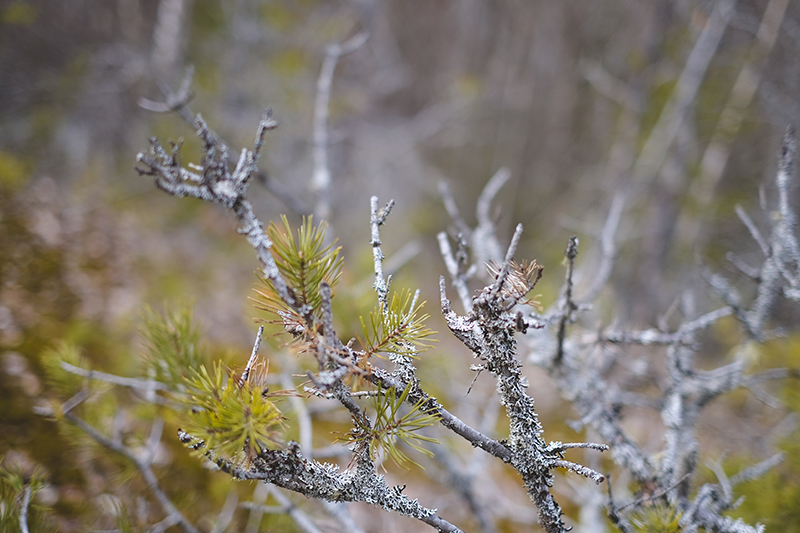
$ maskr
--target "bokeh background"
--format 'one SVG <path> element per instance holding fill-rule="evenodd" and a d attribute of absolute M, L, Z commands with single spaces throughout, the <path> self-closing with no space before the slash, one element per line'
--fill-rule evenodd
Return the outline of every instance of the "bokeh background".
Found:
<path fill-rule="evenodd" d="M 141 373 L 139 324 L 143 306 L 191 305 L 209 343 L 231 360 L 248 355 L 255 329 L 250 297 L 258 264 L 231 217 L 214 207 L 168 197 L 134 171 L 136 153 L 147 149 L 149 136 L 183 141 L 184 162 L 199 162 L 200 146 L 191 127 L 176 113 L 153 113 L 138 106 L 142 98 L 163 102 L 163 86 L 177 89 L 189 65 L 194 69 L 190 106 L 236 151 L 251 144 L 262 111 L 270 106 L 281 126 L 267 136 L 260 176 L 251 186 L 251 198 L 262 220 L 275 220 L 285 212 L 294 223 L 315 210 L 320 195 L 312 188 L 314 107 L 326 47 L 367 31 L 369 39 L 337 62 L 328 105 L 329 220 L 347 261 L 344 283 L 350 293 L 341 309 L 344 332 L 370 307 L 369 197 L 398 202 L 383 234 L 385 252 L 405 257 L 395 283 L 421 288 L 437 330 L 438 275 L 445 272 L 434 235 L 453 229 L 438 189 L 446 181 L 468 222 L 474 222 L 474 204 L 487 180 L 503 166 L 512 177 L 496 197 L 493 214 L 501 235 L 509 237 L 516 222 L 526 225 L 519 256 L 538 259 L 546 268 L 541 290 L 544 305 L 554 302 L 562 279 L 561 259 L 568 236 L 578 234 L 582 244 L 578 266 L 588 279 L 597 260 L 595 241 L 616 194 L 627 199 L 618 238 L 619 258 L 597 319 L 641 328 L 655 324 L 683 291 L 707 292 L 697 273 L 697 257 L 721 269 L 730 250 L 756 261 L 758 250 L 733 210 L 740 203 L 758 221 L 770 215 L 759 207 L 771 194 L 781 136 L 787 126 L 800 123 L 800 3 L 787 0 L 696 1 L 563 0 L 228 0 L 3 0 L 0 5 L 0 448 L 6 464 L 25 470 L 43 466 L 52 486 L 40 496 L 62 531 L 111 528 L 120 506 L 130 510 L 149 497 L 130 466 L 34 414 L 33 408 L 49 400 L 44 361 L 64 341 L 78 347 L 90 367 L 126 375 Z M 254 489 L 205 472 L 182 449 L 168 423 L 160 472 L 171 494 L 202 526 L 209 509 L 218 509 L 233 490 L 245 500 Z M 475 408 L 463 395 L 472 380 L 467 353 L 440 334 L 434 361 L 425 363 L 442 397 Z M 791 435 L 788 411 L 768 414 L 739 397 L 713 420 L 719 425 L 747 426 L 755 419 Z M 549 439 L 579 440 L 563 421 L 571 412 L 543 378 L 536 397 Z M 530 527 L 534 509 L 500 468 L 498 486 L 509 493 L 503 531 Z M 713 435 L 718 426 L 709 429 L 711 449 L 757 457 L 777 439 L 759 430 L 736 441 Z M 376 510 L 360 509 L 388 531 L 419 527 Z M 105 415 L 125 427 L 153 415 L 119 408 Z M 264 517 L 260 531 L 288 530 L 295 526 L 285 517 Z M 776 324 L 797 327 L 797 309 L 777 311 Z M 430 480 L 414 494 L 435 498 L 442 490 Z M 244 531 L 248 518 L 243 512 L 229 531 Z M 442 514 L 462 504 L 445 499 L 438 506 Z M 131 401 L 123 392 L 111 392 L 120 407 Z M 792 343 L 774 349 L 791 360 Z M 566 504 L 568 515 L 577 520 L 578 506 Z M 788 466 L 781 475 L 797 483 Z"/>

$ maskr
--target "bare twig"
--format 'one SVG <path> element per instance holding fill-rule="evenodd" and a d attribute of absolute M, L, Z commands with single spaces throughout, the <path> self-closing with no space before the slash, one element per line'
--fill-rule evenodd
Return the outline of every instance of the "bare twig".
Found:
<path fill-rule="evenodd" d="M 732 314 L 733 310 L 729 305 L 705 314 L 697 319 L 684 323 L 678 331 L 671 333 L 651 328 L 646 330 L 627 332 L 616 330 L 607 330 L 598 335 L 598 339 L 606 342 L 624 344 L 659 345 L 668 346 L 676 344 L 691 344 L 692 340 L 688 335 L 709 327 L 720 319 Z"/>
<path fill-rule="evenodd" d="M 120 443 L 115 442 L 99 433 L 96 429 L 69 411 L 64 414 L 65 418 L 77 426 L 99 444 L 113 451 L 122 455 L 132 462 L 139 470 L 147 485 L 166 514 L 170 517 L 188 533 L 199 533 L 198 529 L 183 516 L 159 486 L 158 480 L 148 464 L 139 458 L 126 447 Z"/>
<path fill-rule="evenodd" d="M 308 497 L 331 501 L 361 501 L 382 507 L 387 510 L 415 518 L 432 526 L 440 531 L 451 533 L 461 532 L 457 527 L 435 514 L 433 510 L 422 507 L 417 501 L 407 498 L 399 487 L 388 487 L 383 477 L 376 474 L 374 465 L 365 453 L 357 457 L 354 471 L 340 474 L 337 467 L 307 459 L 300 455 L 298 445 L 290 443 L 289 450 L 262 450 L 258 462 L 248 469 L 240 468 L 208 451 L 207 456 L 225 472 L 237 479 L 248 480 L 262 480 L 286 489 L 301 493 Z M 181 431 L 178 436 L 185 442 L 192 442 L 194 438 Z"/>
<path fill-rule="evenodd" d="M 567 261 L 564 290 L 559 306 L 559 323 L 557 335 L 557 350 L 553 360 L 556 366 L 560 365 L 564 357 L 564 346 L 566 335 L 566 327 L 575 308 L 575 305 L 572 300 L 572 292 L 573 284 L 572 277 L 574 266 L 574 261 L 577 255 L 578 238 L 574 236 L 569 239 L 565 254 Z"/>
<path fill-rule="evenodd" d="M 252 351 L 245 368 L 243 371 L 239 380 L 239 386 L 242 387 L 247 381 L 250 373 L 257 358 L 259 348 L 262 338 L 264 327 L 260 326 L 258 330 L 255 342 Z"/>
<path fill-rule="evenodd" d="M 250 509 L 246 527 L 243 533 L 258 533 L 264 513 L 269 512 L 261 509 L 265 507 L 269 507 L 264 505 L 269 495 L 268 485 L 264 483 L 256 483 L 252 496 L 252 501 L 248 502 L 240 502 L 238 506 Z M 271 507 L 279 508 L 279 506 L 273 506 Z"/>
<path fill-rule="evenodd" d="M 480 529 L 483 533 L 493 533 L 497 531 L 492 522 L 490 509 L 475 490 L 473 480 L 473 476 L 465 465 L 458 463 L 453 455 L 441 447 L 437 447 L 433 450 L 436 463 L 444 469 L 447 476 L 448 484 L 453 487 L 465 502 L 479 523 Z"/>
<path fill-rule="evenodd" d="M 164 425 L 164 419 L 158 415 L 152 423 L 151 428 L 145 447 L 145 454 L 142 463 L 149 466 L 155 457 L 158 447 L 160 443 Z"/>
<path fill-rule="evenodd" d="M 765 9 L 757 33 L 757 40 L 752 46 L 747 58 L 743 62 L 725 105 L 720 115 L 709 143 L 703 153 L 700 166 L 699 178 L 693 188 L 691 195 L 699 205 L 701 210 L 706 208 L 710 202 L 715 188 L 722 176 L 730 156 L 733 142 L 740 130 L 748 109 L 760 85 L 763 75 L 763 66 L 756 64 L 767 57 L 777 41 L 782 20 L 789 2 L 788 0 L 770 0 Z"/>
<path fill-rule="evenodd" d="M 656 178 L 671 147 L 685 119 L 711 61 L 721 40 L 730 19 L 735 10 L 736 0 L 722 0 L 716 4 L 707 22 L 687 59 L 684 67 L 669 100 L 664 107 L 656 124 L 651 131 L 631 173 L 641 182 L 648 183 Z"/>
<path fill-rule="evenodd" d="M 632 533 L 633 530 L 631 526 L 624 516 L 620 515 L 620 510 L 616 505 L 613 497 L 612 484 L 610 480 L 610 475 L 606 476 L 608 480 L 607 484 L 608 494 L 608 516 L 612 523 L 619 528 L 622 533 Z"/>
<path fill-rule="evenodd" d="M 511 175 L 510 170 L 505 167 L 498 169 L 482 190 L 476 205 L 476 216 L 479 223 L 471 234 L 470 244 L 475 254 L 475 263 L 481 265 L 496 261 L 500 261 L 503 256 L 503 247 L 498 238 L 495 226 L 491 216 L 491 204 L 502 187 L 509 179 Z"/>
<path fill-rule="evenodd" d="M 383 273 L 383 261 L 385 257 L 381 249 L 380 231 L 379 227 L 384 224 L 394 205 L 394 200 L 389 201 L 382 210 L 378 210 L 378 200 L 377 196 L 373 196 L 370 201 L 371 213 L 370 221 L 371 231 L 371 243 L 373 252 L 375 279 L 373 287 L 377 292 L 381 308 L 381 312 L 386 312 L 387 306 L 388 291 L 391 282 L 391 278 L 385 279 Z"/>
<path fill-rule="evenodd" d="M 82 403 L 84 401 L 89 398 L 90 393 L 88 389 L 85 387 L 61 405 L 61 412 L 66 413 Z"/>
<path fill-rule="evenodd" d="M 615 238 L 621 219 L 625 204 L 625 196 L 621 193 L 617 193 L 614 197 L 603 228 L 599 237 L 600 241 L 601 255 L 600 263 L 599 267 L 591 267 L 597 271 L 592 278 L 591 285 L 581 297 L 581 302 L 588 304 L 594 301 L 610 277 L 616 255 L 616 247 Z"/>
<path fill-rule="evenodd" d="M 494 234 L 494 224 L 491 217 L 491 204 L 494 199 L 501 189 L 511 176 L 511 171 L 507 168 L 501 166 L 486 184 L 479 197 L 476 206 L 476 212 L 479 228 L 482 227 L 484 232 Z"/>
<path fill-rule="evenodd" d="M 440 181 L 438 184 L 439 191 L 443 201 L 446 210 L 453 221 L 459 233 L 463 235 L 467 238 L 471 237 L 472 230 L 461 215 L 458 208 L 449 185 L 445 181 Z"/>
<path fill-rule="evenodd" d="M 238 504 L 238 495 L 235 490 L 231 490 L 228 494 L 222 509 L 213 527 L 210 531 L 210 533 L 224 533 L 232 521 Z"/>
<path fill-rule="evenodd" d="M 443 258 L 450 277 L 451 281 L 457 292 L 465 313 L 469 313 L 472 309 L 472 299 L 466 282 L 467 278 L 465 274 L 461 272 L 461 267 L 454 256 L 446 232 L 440 232 L 437 236 L 441 254 Z"/>
<path fill-rule="evenodd" d="M 578 67 L 583 77 L 602 95 L 616 102 L 627 109 L 637 114 L 641 112 L 642 104 L 636 91 L 631 88 L 627 83 L 615 77 L 599 63 L 586 56 L 581 56 Z"/>
<path fill-rule="evenodd" d="M 765 473 L 780 464 L 784 459 L 784 453 L 779 453 L 761 462 L 744 469 L 732 477 L 730 481 L 730 485 L 734 486 L 747 481 L 761 477 Z"/>
<path fill-rule="evenodd" d="M 368 33 L 360 32 L 342 44 L 332 44 L 327 47 L 317 82 L 317 88 L 314 108 L 313 147 L 314 168 L 312 180 L 312 189 L 316 194 L 315 214 L 322 219 L 328 219 L 330 215 L 329 194 L 331 175 L 328 160 L 328 124 L 329 102 L 334 71 L 339 59 L 343 56 L 353 52 L 364 44 L 368 37 Z"/>
<path fill-rule="evenodd" d="M 305 402 L 299 396 L 291 395 L 289 400 L 294 410 L 297 419 L 300 438 L 301 450 L 310 457 L 314 457 L 313 449 L 313 426 L 311 422 L 311 416 Z M 295 386 L 288 371 L 284 371 L 281 376 L 281 383 L 283 388 L 287 390 L 294 390 Z"/>
<path fill-rule="evenodd" d="M 648 495 L 629 502 L 621 507 L 617 507 L 615 511 L 620 512 L 630 507 L 637 507 L 641 505 L 658 499 L 665 495 L 676 488 L 680 484 L 687 480 L 690 474 L 687 473 L 684 477 L 679 480 L 674 484 L 670 486 L 654 492 Z"/>
<path fill-rule="evenodd" d="M 186 107 L 192 96 L 190 91 L 194 73 L 194 67 L 191 65 L 186 68 L 184 76 L 177 92 L 173 91 L 167 84 L 161 84 L 161 88 L 165 98 L 165 102 L 158 102 L 145 98 L 141 98 L 138 102 L 139 106 L 145 110 L 157 113 L 164 113 L 176 111 L 189 123 L 193 124 L 194 116 Z"/>
<path fill-rule="evenodd" d="M 473 301 L 473 310 L 466 317 L 459 317 L 452 312 L 445 294 L 444 277 L 440 278 L 440 286 L 442 309 L 449 328 L 458 339 L 462 341 L 497 379 L 497 388 L 510 422 L 510 432 L 508 443 L 511 453 L 510 463 L 520 474 L 531 499 L 537 507 L 540 522 L 548 533 L 563 533 L 566 527 L 561 520 L 561 510 L 549 490 L 552 483 L 551 469 L 561 467 L 568 468 L 598 481 L 603 479 L 602 475 L 588 468 L 564 460 L 559 456 L 563 450 L 558 442 L 547 446 L 541 438 L 542 428 L 535 411 L 533 399 L 526 394 L 513 337 L 517 324 L 509 312 L 511 308 L 501 295 L 511 268 L 511 263 L 522 233 L 522 226 L 518 225 L 505 255 L 505 259 L 493 283 L 482 291 Z M 600 449 L 604 449 L 603 445 L 588 445 Z"/>
<path fill-rule="evenodd" d="M 248 502 L 241 502 L 241 507 L 262 513 L 277 513 L 289 515 L 298 527 L 306 533 L 322 533 L 321 531 L 305 513 L 294 505 L 279 489 L 270 484 L 266 484 L 268 492 L 280 505 L 274 506 L 270 506 Z"/>
<path fill-rule="evenodd" d="M 736 213 L 739 218 L 747 228 L 751 235 L 758 245 L 765 257 L 769 257 L 771 253 L 769 245 L 751 218 L 747 213 L 742 206 L 736 204 L 735 209 Z"/>
<path fill-rule="evenodd" d="M 19 521 L 20 529 L 21 533 L 29 533 L 28 524 L 28 513 L 33 489 L 31 484 L 27 484 L 24 489 L 23 496 L 21 504 Z"/>
<path fill-rule="evenodd" d="M 151 379 L 129 378 L 106 373 L 94 370 L 89 370 L 74 366 L 64 361 L 60 363 L 62 369 L 68 372 L 88 378 L 93 379 L 144 391 L 144 392 L 161 391 L 170 391 L 169 387 L 160 382 Z"/>

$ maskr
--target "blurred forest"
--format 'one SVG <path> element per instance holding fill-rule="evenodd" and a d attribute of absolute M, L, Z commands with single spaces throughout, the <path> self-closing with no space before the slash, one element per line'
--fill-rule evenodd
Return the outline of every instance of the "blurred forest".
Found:
<path fill-rule="evenodd" d="M 575 290 L 586 289 L 601 261 L 600 231 L 616 198 L 624 199 L 614 269 L 590 317 L 594 327 L 675 328 L 675 309 L 689 304 L 705 313 L 723 304 L 700 275 L 699 262 L 734 278 L 731 251 L 744 263 L 758 264 L 761 251 L 736 213 L 739 205 L 759 224 L 767 224 L 783 132 L 800 121 L 800 3 L 787 0 L 646 1 L 514 0 L 0 0 L 0 452 L 3 456 L 0 496 L 16 499 L 14 476 L 48 480 L 32 502 L 31 531 L 178 531 L 178 526 L 152 527 L 164 516 L 144 480 L 126 457 L 105 450 L 81 431 L 38 414 L 86 386 L 96 399 L 84 416 L 131 449 L 147 449 L 148 439 L 160 442 L 152 464 L 166 495 L 203 531 L 301 531 L 288 500 L 318 520 L 319 531 L 342 528 L 323 504 L 204 469 L 175 437 L 180 420 L 157 405 L 138 402 L 133 391 L 103 383 L 77 386 L 60 374 L 56 358 L 71 354 L 72 364 L 124 376 L 146 376 L 144 325 L 158 313 L 190 308 L 207 349 L 231 365 L 245 365 L 255 336 L 253 293 L 258 265 L 228 213 L 200 202 L 170 198 L 134 171 L 135 158 L 151 138 L 183 140 L 183 161 L 199 163 L 202 145 L 179 112 L 149 112 L 193 70 L 190 107 L 235 151 L 250 144 L 264 108 L 271 107 L 280 127 L 267 134 L 260 174 L 250 187 L 250 199 L 262 220 L 278 220 L 284 212 L 296 227 L 305 213 L 328 220 L 345 256 L 342 294 L 334 304 L 342 337 L 358 331 L 358 317 L 372 310 L 369 198 L 398 203 L 381 236 L 398 286 L 419 287 L 439 343 L 421 359 L 419 373 L 444 405 L 478 426 L 494 384 L 481 376 L 465 397 L 474 376 L 467 351 L 450 337 L 438 310 L 438 276 L 446 273 L 435 234 L 455 230 L 439 189 L 444 181 L 471 227 L 475 205 L 487 181 L 503 166 L 511 172 L 490 213 L 505 246 L 519 221 L 526 226 L 517 257 L 535 258 L 546 267 L 538 291 L 545 307 L 556 301 L 564 278 L 563 254 L 569 236 L 580 237 Z M 742 389 L 713 404 L 697 423 L 701 476 L 715 477 L 705 458 L 734 469 L 788 450 L 785 461 L 761 478 L 736 488 L 746 499 L 732 515 L 777 531 L 800 531 L 800 463 L 797 418 L 800 402 L 790 380 L 770 384 L 775 406 Z M 784 302 L 774 309 L 768 323 L 786 335 L 747 345 L 732 318 L 718 323 L 703 337 L 699 366 L 717 367 L 745 345 L 754 367 L 800 366 L 800 310 Z M 491 490 L 492 531 L 530 531 L 537 516 L 517 478 L 502 465 L 479 463 L 472 470 Z M 425 472 L 387 466 L 387 476 L 444 516 L 463 517 L 463 530 L 478 530 L 478 522 L 435 461 L 422 457 Z M 527 364 L 525 370 L 547 438 L 572 442 L 587 438 L 567 423 L 577 415 L 544 373 Z M 325 132 L 330 186 L 315 180 L 321 70 L 329 47 L 361 35 L 369 37 L 334 66 Z M 611 531 L 605 517 L 581 516 L 587 485 L 603 500 L 607 489 L 565 472 L 555 482 L 568 522 L 581 532 Z M 429 531 L 428 526 L 356 503 L 349 512 L 364 531 Z M 270 338 L 271 372 L 278 380 L 303 366 L 278 338 Z M 642 413 L 633 412 L 629 428 L 644 445 L 658 445 L 664 433 Z M 319 427 L 339 430 L 348 417 L 320 412 Z M 287 513 L 252 511 L 244 502 L 282 507 Z M 589 466 L 605 473 L 613 466 L 607 455 Z M 0 509 L 0 527 L 16 523 L 6 507 Z M 791 187 L 790 202 L 800 206 L 800 187 Z M 317 447 L 334 442 L 319 431 Z M 753 288 L 736 282 L 746 296 Z"/>

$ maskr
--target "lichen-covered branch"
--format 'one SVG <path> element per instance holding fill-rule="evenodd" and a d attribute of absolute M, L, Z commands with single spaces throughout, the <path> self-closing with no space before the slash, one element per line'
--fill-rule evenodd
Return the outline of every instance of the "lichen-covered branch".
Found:
<path fill-rule="evenodd" d="M 765 328 L 778 297 L 796 300 L 800 267 L 795 216 L 787 195 L 795 147 L 791 127 L 783 140 L 777 180 L 779 198 L 771 222 L 771 232 L 766 238 L 742 208 L 736 210 L 766 257 L 759 268 L 744 267 L 744 273 L 758 284 L 754 301 L 747 303 L 730 281 L 705 269 L 704 276 L 727 305 L 697 316 L 687 312 L 683 323 L 672 332 L 664 327 L 630 331 L 618 325 L 589 329 L 580 325 L 580 315 L 589 310 L 610 276 L 616 249 L 614 241 L 623 205 L 621 197 L 615 199 L 599 237 L 603 267 L 593 269 L 594 276 L 582 281 L 590 287 L 578 304 L 573 294 L 573 272 L 578 243 L 572 239 L 567 247 L 565 281 L 560 300 L 541 315 L 532 313 L 522 317 L 523 324 L 536 324 L 521 340 L 530 360 L 546 369 L 580 416 L 572 427 L 590 426 L 610 445 L 612 457 L 645 492 L 643 496 L 619 507 L 611 500 L 608 514 L 622 531 L 633 531 L 626 516 L 641 509 L 646 501 L 661 500 L 682 513 L 681 523 L 688 532 L 701 527 L 718 531 L 753 532 L 760 529 L 721 515 L 733 503 L 728 485 L 722 482 L 705 488 L 690 500 L 692 483 L 700 450 L 694 429 L 705 406 L 719 396 L 744 386 L 763 396 L 752 386 L 762 380 L 796 376 L 795 369 L 779 369 L 749 376 L 744 362 L 737 360 L 707 371 L 696 368 L 695 359 L 701 347 L 700 334 L 730 314 L 738 319 L 747 335 L 759 342 L 775 335 Z M 494 285 L 475 298 L 466 317 L 453 314 L 445 295 L 445 281 L 440 281 L 443 312 L 453 333 L 484 361 L 480 368 L 500 370 L 498 390 L 513 399 L 515 408 L 527 401 L 508 385 L 508 378 L 514 376 L 515 366 L 488 364 L 490 353 L 514 353 L 509 334 L 498 343 L 499 331 L 514 328 L 510 320 L 487 304 L 508 271 L 501 268 Z M 636 361 L 625 353 L 635 346 L 664 351 L 667 374 L 659 395 L 647 395 L 630 391 L 612 380 L 610 369 Z M 659 413 L 665 430 L 663 448 L 652 453 L 633 439 L 622 422 L 626 406 L 642 407 Z M 460 295 L 469 289 L 460 274 L 470 267 L 469 262 L 457 263 L 448 242 L 439 245 L 452 281 Z M 444 202 L 462 232 L 471 235 L 460 216 L 448 191 L 443 189 Z M 482 329 L 482 317 L 488 317 L 493 327 Z M 509 413 L 513 429 L 520 412 Z M 471 268 L 476 264 L 479 253 L 473 249 Z M 525 429 L 536 434 L 536 424 L 528 424 Z M 775 457 L 764 463 L 773 466 L 780 460 Z"/>
<path fill-rule="evenodd" d="M 215 455 L 209 450 L 206 456 L 222 470 L 237 479 L 246 480 L 261 480 L 312 498 L 334 502 L 364 502 L 423 521 L 440 531 L 456 533 L 460 530 L 428 509 L 404 495 L 402 487 L 386 485 L 384 477 L 376 473 L 374 466 L 367 456 L 361 455 L 353 469 L 341 473 L 337 466 L 317 462 L 303 457 L 296 443 L 290 443 L 286 450 L 263 450 L 247 469 Z M 179 431 L 181 441 L 200 450 L 204 445 L 186 432 Z"/>
<path fill-rule="evenodd" d="M 567 448 L 559 443 L 546 444 L 541 437 L 543 430 L 534 408 L 534 400 L 524 391 L 528 384 L 520 372 L 521 364 L 517 356 L 517 345 L 513 335 L 520 329 L 519 320 L 510 311 L 535 284 L 537 276 L 524 291 L 515 292 L 515 287 L 508 282 L 512 262 L 522 231 L 519 224 L 494 282 L 486 288 L 473 301 L 472 311 L 468 315 L 460 317 L 451 310 L 445 294 L 444 279 L 440 280 L 442 310 L 450 330 L 483 362 L 483 366 L 497 378 L 497 388 L 510 422 L 508 444 L 511 454 L 510 464 L 520 473 L 527 491 L 538 510 L 540 522 L 547 532 L 561 532 L 567 529 L 561 518 L 561 510 L 549 490 L 553 483 L 552 468 L 567 468 L 599 482 L 605 477 L 591 469 L 562 459 L 562 453 Z M 608 449 L 605 445 L 587 445 L 600 450 Z"/>

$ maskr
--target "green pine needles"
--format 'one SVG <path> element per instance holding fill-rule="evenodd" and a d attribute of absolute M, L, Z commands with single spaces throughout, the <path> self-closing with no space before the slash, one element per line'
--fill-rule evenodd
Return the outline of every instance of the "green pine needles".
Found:
<path fill-rule="evenodd" d="M 409 290 L 403 290 L 399 293 L 393 294 L 385 311 L 381 310 L 380 303 L 370 315 L 369 326 L 361 317 L 361 322 L 364 336 L 361 342 L 364 348 L 366 359 L 377 353 L 400 354 L 412 356 L 430 347 L 424 340 L 435 333 L 424 325 L 428 318 L 429 314 L 419 314 L 424 302 L 417 304 L 419 291 L 413 293 Z"/>
<path fill-rule="evenodd" d="M 304 218 L 295 238 L 285 215 L 281 216 L 283 228 L 271 222 L 266 232 L 273 243 L 271 251 L 280 272 L 300 307 L 310 308 L 316 321 L 320 319 L 322 298 L 320 289 L 322 282 L 326 283 L 333 288 L 340 277 L 343 263 L 340 253 L 341 247 L 334 247 L 334 243 L 325 245 L 326 222 L 322 222 L 317 226 L 313 226 L 313 217 Z M 285 326 L 294 322 L 303 325 L 303 318 L 281 300 L 269 280 L 262 277 L 265 288 L 255 290 L 263 300 L 256 300 L 256 307 L 276 314 L 282 318 Z"/>
<path fill-rule="evenodd" d="M 48 485 L 43 470 L 38 467 L 31 473 L 25 475 L 17 468 L 9 468 L 3 463 L 4 458 L 0 455 L 0 531 L 58 531 L 47 513 L 48 509 L 40 505 L 34 503 L 36 494 Z"/>
<path fill-rule="evenodd" d="M 433 452 L 421 446 L 422 442 L 437 443 L 436 439 L 419 434 L 419 430 L 433 425 L 439 421 L 438 415 L 427 412 L 424 407 L 425 400 L 421 399 L 403 415 L 401 409 L 413 387 L 410 382 L 398 397 L 396 388 L 389 388 L 371 397 L 371 405 L 376 415 L 374 424 L 370 425 L 367 421 L 353 420 L 356 425 L 350 433 L 350 439 L 360 447 L 368 449 L 370 457 L 374 460 L 380 451 L 393 460 L 398 466 L 407 467 L 408 463 L 420 466 L 406 455 L 397 445 L 399 440 L 414 449 L 429 456 L 433 456 Z"/>
<path fill-rule="evenodd" d="M 142 333 L 144 337 L 146 350 L 145 359 L 155 379 L 163 383 L 174 391 L 184 391 L 184 379 L 189 373 L 190 369 L 195 369 L 210 361 L 210 355 L 203 350 L 199 341 L 201 335 L 199 329 L 193 324 L 191 311 L 189 306 L 174 310 L 168 310 L 162 315 L 147 307 L 143 310 L 143 322 Z"/>
<path fill-rule="evenodd" d="M 306 218 L 295 234 L 284 215 L 281 226 L 272 223 L 266 231 L 273 242 L 272 253 L 280 272 L 300 307 L 310 308 L 310 314 L 302 316 L 283 302 L 269 280 L 261 277 L 264 286 L 257 289 L 256 307 L 277 315 L 280 324 L 310 351 L 319 352 L 319 346 L 328 344 L 322 325 L 325 305 L 321 288 L 323 284 L 333 287 L 340 277 L 343 261 L 333 244 L 324 245 L 327 226 L 324 222 L 315 227 L 311 217 Z M 360 340 L 362 351 L 354 350 L 349 343 L 346 351 L 326 349 L 342 359 L 348 353 L 350 374 L 359 378 L 349 384 L 366 384 L 369 389 L 376 385 L 368 379 L 373 370 L 371 360 L 373 355 L 388 354 L 398 357 L 413 357 L 430 346 L 426 343 L 434 332 L 425 325 L 429 315 L 420 312 L 423 304 L 419 302 L 419 291 L 401 290 L 386 300 L 382 299 L 366 320 L 360 317 L 363 334 Z M 392 387 L 372 391 L 370 396 L 375 415 L 374 425 L 366 415 L 353 417 L 355 426 L 348 434 L 348 441 L 357 443 L 356 449 L 363 453 L 367 451 L 373 460 L 380 450 L 400 466 L 412 461 L 398 447 L 400 441 L 423 453 L 430 453 L 420 443 L 437 441 L 418 433 L 423 428 L 436 424 L 438 416 L 425 410 L 423 399 L 411 407 L 401 409 L 413 387 L 411 383 L 401 392 Z M 236 442 L 238 446 L 245 442 L 271 442 L 266 436 L 240 436 Z M 205 405 L 201 426 L 208 426 L 208 417 L 215 409 Z M 214 434 L 215 442 L 221 442 L 221 434 Z M 318 354 L 318 361 L 326 357 Z M 313 323 L 307 323 L 309 315 Z"/>
<path fill-rule="evenodd" d="M 683 529 L 680 524 L 682 513 L 675 509 L 660 502 L 644 507 L 643 509 L 632 516 L 632 522 L 638 533 L 680 533 Z"/>
<path fill-rule="evenodd" d="M 191 377 L 187 379 L 187 403 L 191 406 L 189 434 L 197 438 L 201 438 L 207 448 L 228 459 L 235 461 L 244 460 L 248 462 L 265 449 L 274 449 L 280 446 L 285 420 L 266 389 L 251 381 L 243 381 L 227 370 L 219 360 L 214 366 L 213 376 L 209 374 L 205 366 L 193 371 Z"/>

